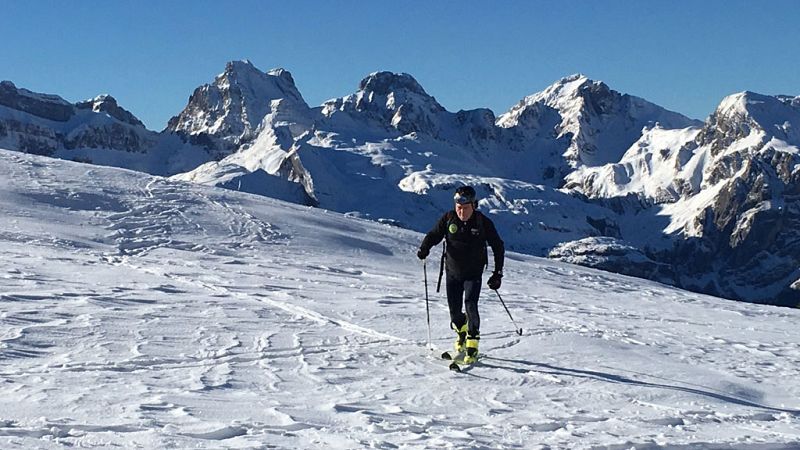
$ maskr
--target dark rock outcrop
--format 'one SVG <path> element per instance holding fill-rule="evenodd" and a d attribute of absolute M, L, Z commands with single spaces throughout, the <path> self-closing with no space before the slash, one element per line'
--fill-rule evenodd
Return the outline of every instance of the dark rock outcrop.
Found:
<path fill-rule="evenodd" d="M 83 102 L 78 102 L 75 106 L 79 109 L 88 109 L 93 111 L 106 113 L 122 122 L 137 126 L 145 127 L 143 123 L 131 113 L 118 105 L 116 99 L 109 95 L 102 95 L 92 100 L 88 100 Z"/>
<path fill-rule="evenodd" d="M 57 96 L 40 94 L 36 94 L 24 89 L 18 89 L 11 81 L 2 81 L 0 84 L 0 104 L 9 108 L 27 113 L 45 119 L 60 122 L 67 122 L 74 114 L 74 106 Z"/>

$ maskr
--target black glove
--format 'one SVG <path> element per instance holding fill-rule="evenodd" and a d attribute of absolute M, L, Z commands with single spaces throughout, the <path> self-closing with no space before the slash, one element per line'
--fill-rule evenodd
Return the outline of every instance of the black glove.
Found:
<path fill-rule="evenodd" d="M 417 253 L 417 257 L 421 260 L 422 260 L 426 259 L 429 254 L 429 249 L 421 248 L 420 248 Z"/>
<path fill-rule="evenodd" d="M 487 284 L 490 289 L 495 290 L 499 289 L 501 285 L 502 273 L 503 272 L 493 272 L 491 276 L 489 278 Z"/>

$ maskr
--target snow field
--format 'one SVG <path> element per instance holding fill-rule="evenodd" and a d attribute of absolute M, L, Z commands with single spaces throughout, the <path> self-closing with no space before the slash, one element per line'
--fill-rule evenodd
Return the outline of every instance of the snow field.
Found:
<path fill-rule="evenodd" d="M 498 300 L 485 288 L 481 295 L 483 361 L 461 374 L 453 374 L 436 355 L 451 345 L 446 303 L 434 289 L 437 263 L 427 262 L 434 350 L 428 350 L 422 267 L 413 254 L 422 236 L 414 232 L 256 196 L 176 182 L 131 172 L 0 151 L 0 214 L 0 445 L 4 448 L 122 447 L 277 448 L 795 448 L 800 445 L 798 311 L 715 299 L 651 282 L 512 253 L 508 255 L 501 293 L 524 335 L 519 337 Z"/>

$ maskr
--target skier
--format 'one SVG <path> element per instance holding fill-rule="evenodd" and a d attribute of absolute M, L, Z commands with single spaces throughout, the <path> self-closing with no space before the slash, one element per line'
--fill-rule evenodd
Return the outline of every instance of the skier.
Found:
<path fill-rule="evenodd" d="M 494 258 L 494 270 L 487 283 L 489 289 L 496 290 L 501 286 L 502 272 L 504 261 L 504 244 L 490 219 L 477 210 L 476 190 L 470 186 L 462 186 L 457 189 L 454 196 L 455 208 L 442 216 L 431 231 L 424 238 L 417 253 L 418 258 L 422 260 L 426 259 L 432 247 L 445 240 L 446 289 L 452 329 L 458 334 L 455 343 L 456 352 L 465 353 L 464 362 L 470 364 L 477 361 L 480 324 L 478 302 L 484 268 L 488 265 L 487 243 L 491 246 Z M 461 309 L 465 305 L 466 315 Z"/>

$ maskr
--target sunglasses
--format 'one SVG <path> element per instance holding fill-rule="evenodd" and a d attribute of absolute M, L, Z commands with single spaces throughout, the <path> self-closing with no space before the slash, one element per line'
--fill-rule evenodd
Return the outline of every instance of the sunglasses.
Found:
<path fill-rule="evenodd" d="M 456 194 L 454 197 L 455 202 L 462 205 L 467 204 L 471 204 L 473 201 L 473 199 L 469 197 L 460 194 Z"/>

